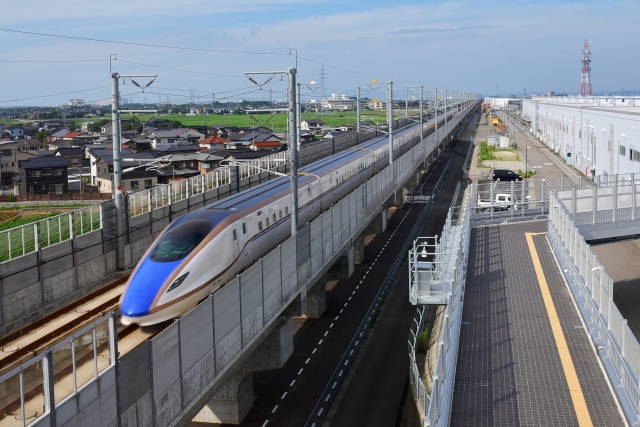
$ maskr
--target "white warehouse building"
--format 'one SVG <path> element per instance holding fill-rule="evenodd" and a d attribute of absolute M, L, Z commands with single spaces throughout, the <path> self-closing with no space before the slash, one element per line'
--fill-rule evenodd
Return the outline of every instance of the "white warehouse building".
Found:
<path fill-rule="evenodd" d="M 561 156 L 571 165 L 585 175 L 591 177 L 599 175 L 606 181 L 610 175 L 619 174 L 640 173 L 640 97 L 609 96 L 599 97 L 572 97 L 542 97 L 523 100 L 522 116 L 530 122 L 530 132 Z"/>

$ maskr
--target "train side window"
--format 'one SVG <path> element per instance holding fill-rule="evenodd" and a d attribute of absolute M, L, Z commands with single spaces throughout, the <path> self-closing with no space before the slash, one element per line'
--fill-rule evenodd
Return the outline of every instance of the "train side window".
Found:
<path fill-rule="evenodd" d="M 312 188 L 308 187 L 308 195 L 311 196 L 311 189 Z"/>
<path fill-rule="evenodd" d="M 237 234 L 235 229 L 233 229 L 233 239 L 236 240 L 237 240 Z"/>
<path fill-rule="evenodd" d="M 242 226 L 243 234 L 246 234 L 246 225 L 243 221 Z"/>
<path fill-rule="evenodd" d="M 288 207 L 285 207 L 285 215 L 288 215 L 289 214 L 289 210 Z"/>
<path fill-rule="evenodd" d="M 272 217 L 274 223 L 277 221 L 275 212 Z"/>
<path fill-rule="evenodd" d="M 270 224 L 270 220 L 268 216 L 265 219 L 265 224 L 267 228 L 268 228 Z"/>
<path fill-rule="evenodd" d="M 279 219 L 282 219 L 282 210 L 279 210 Z"/>
<path fill-rule="evenodd" d="M 258 226 L 260 231 L 262 231 L 263 228 L 262 221 L 259 221 Z"/>

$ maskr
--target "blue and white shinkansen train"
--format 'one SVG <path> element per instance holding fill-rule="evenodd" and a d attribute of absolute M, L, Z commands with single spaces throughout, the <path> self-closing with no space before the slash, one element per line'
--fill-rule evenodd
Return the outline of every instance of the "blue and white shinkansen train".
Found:
<path fill-rule="evenodd" d="M 150 325 L 178 317 L 195 306 L 200 301 L 232 279 L 237 273 L 290 235 L 290 187 L 288 178 L 278 178 L 184 215 L 169 225 L 145 253 L 130 277 L 120 301 L 121 323 L 128 324 Z M 301 169 L 299 180 L 299 223 L 304 224 L 325 211 L 388 164 L 388 138 L 381 137 L 316 162 Z M 394 158 L 398 157 L 418 142 L 419 126 L 412 126 L 396 133 L 394 140 Z"/>

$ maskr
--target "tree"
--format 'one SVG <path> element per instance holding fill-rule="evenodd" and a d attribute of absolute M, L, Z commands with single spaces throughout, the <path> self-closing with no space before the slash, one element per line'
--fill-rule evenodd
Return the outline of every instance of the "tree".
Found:
<path fill-rule="evenodd" d="M 171 127 L 179 128 L 183 127 L 183 125 L 180 121 L 176 120 L 172 120 L 170 124 Z"/>
<path fill-rule="evenodd" d="M 78 126 L 76 121 L 74 120 L 69 123 L 67 127 L 68 127 L 69 130 L 73 132 L 74 131 L 78 129 Z"/>
<path fill-rule="evenodd" d="M 42 130 L 36 134 L 36 138 L 39 140 L 41 147 L 41 148 L 45 149 L 46 147 L 46 138 L 49 134 L 46 130 Z"/>

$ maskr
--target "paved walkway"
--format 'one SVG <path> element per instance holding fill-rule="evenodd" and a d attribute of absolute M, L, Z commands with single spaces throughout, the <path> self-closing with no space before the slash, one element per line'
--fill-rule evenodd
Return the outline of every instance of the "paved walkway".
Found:
<path fill-rule="evenodd" d="M 545 221 L 502 226 L 475 228 L 472 232 L 466 293 L 450 426 L 620 426 L 625 425 L 604 373 L 547 241 Z"/>

